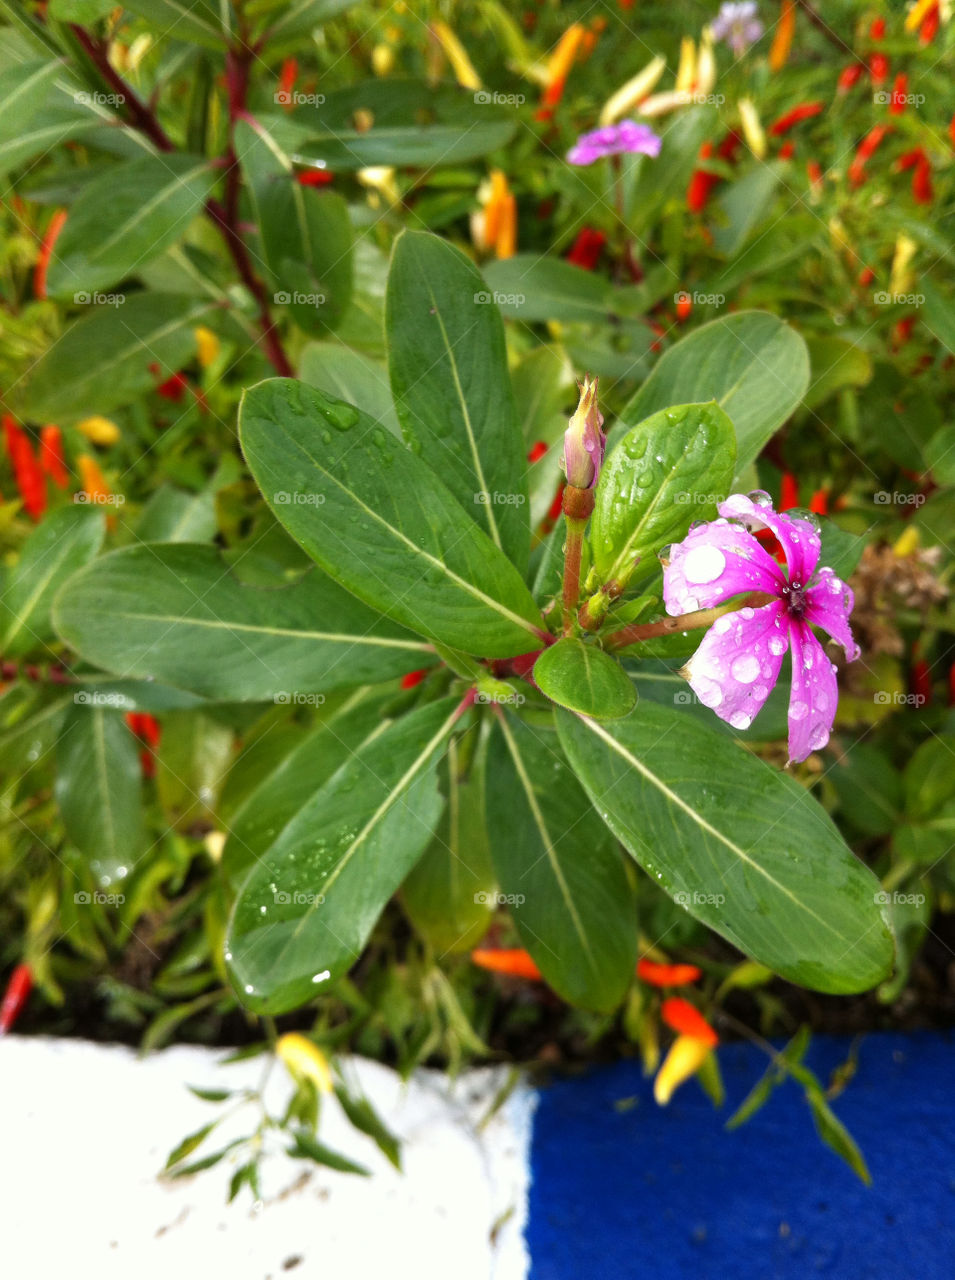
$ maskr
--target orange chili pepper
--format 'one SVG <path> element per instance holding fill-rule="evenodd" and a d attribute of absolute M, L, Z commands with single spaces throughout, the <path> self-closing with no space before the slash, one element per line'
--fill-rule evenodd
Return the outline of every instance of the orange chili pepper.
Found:
<path fill-rule="evenodd" d="M 57 210 L 52 217 L 42 240 L 36 264 L 34 269 L 33 292 L 37 299 L 46 299 L 46 278 L 50 260 L 55 242 L 61 231 L 67 217 L 67 210 Z"/>
<path fill-rule="evenodd" d="M 40 466 L 58 488 L 64 489 L 69 486 L 70 476 L 64 460 L 62 440 L 62 434 L 58 426 L 51 424 L 42 427 L 40 435 Z"/>
<path fill-rule="evenodd" d="M 471 960 L 477 965 L 489 971 L 530 980 L 542 980 L 542 975 L 538 967 L 526 950 L 515 948 L 513 949 L 477 949 L 471 952 Z"/>
<path fill-rule="evenodd" d="M 650 985 L 660 987 L 681 986 L 698 980 L 702 975 L 701 969 L 694 965 L 686 963 L 659 963 L 643 958 L 638 961 L 636 973 L 638 978 Z"/>
<path fill-rule="evenodd" d="M 690 1036 L 713 1047 L 719 1043 L 718 1035 L 693 1005 L 679 997 L 669 997 L 661 1006 L 661 1016 L 666 1025 L 678 1034 Z"/>
<path fill-rule="evenodd" d="M 780 18 L 778 22 L 768 57 L 768 62 L 770 70 L 775 72 L 780 70 L 785 66 L 790 54 L 795 32 L 796 18 L 796 0 L 782 0 L 782 6 Z"/>

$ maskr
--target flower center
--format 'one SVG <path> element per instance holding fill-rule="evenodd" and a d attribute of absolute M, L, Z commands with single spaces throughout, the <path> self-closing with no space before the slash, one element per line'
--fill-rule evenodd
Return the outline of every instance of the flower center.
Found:
<path fill-rule="evenodd" d="M 782 596 L 786 600 L 790 617 L 797 621 L 802 619 L 807 607 L 807 586 L 795 581 L 790 583 L 782 589 Z"/>

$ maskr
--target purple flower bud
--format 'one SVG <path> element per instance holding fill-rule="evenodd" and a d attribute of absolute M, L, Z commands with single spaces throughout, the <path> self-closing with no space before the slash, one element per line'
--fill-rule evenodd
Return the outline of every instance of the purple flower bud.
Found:
<path fill-rule="evenodd" d="M 562 464 L 569 485 L 582 489 L 592 488 L 597 482 L 604 457 L 606 438 L 602 430 L 604 419 L 598 408 L 598 379 L 585 377 L 583 384 L 579 384 L 580 398 L 577 409 L 571 418 L 564 437 Z"/>

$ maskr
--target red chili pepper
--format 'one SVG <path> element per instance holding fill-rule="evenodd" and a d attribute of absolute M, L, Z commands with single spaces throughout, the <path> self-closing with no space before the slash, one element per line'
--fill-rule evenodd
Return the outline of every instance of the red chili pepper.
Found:
<path fill-rule="evenodd" d="M 814 492 L 809 504 L 809 511 L 816 514 L 823 515 L 828 515 L 829 503 L 829 497 L 827 489 L 821 489 Z"/>
<path fill-rule="evenodd" d="M 720 181 L 719 176 L 701 169 L 697 169 L 693 172 L 688 186 L 686 199 L 689 212 L 699 213 L 705 208 L 713 187 Z M 700 149 L 699 158 L 703 160 L 709 159 L 713 153 L 713 143 L 705 140 Z"/>
<path fill-rule="evenodd" d="M 875 277 L 875 273 L 873 269 L 866 267 L 861 270 L 858 279 L 858 284 L 862 287 L 866 287 L 874 281 Z"/>
<path fill-rule="evenodd" d="M 527 458 L 529 463 L 534 463 L 540 460 L 548 451 L 549 446 L 544 442 L 538 440 L 532 447 L 528 453 Z"/>
<path fill-rule="evenodd" d="M 589 271 L 595 270 L 607 240 L 603 232 L 585 226 L 579 233 L 566 259 L 570 263 Z"/>
<path fill-rule="evenodd" d="M 558 488 L 553 501 L 546 517 L 547 521 L 555 521 L 562 515 L 562 503 L 565 484 L 561 483 Z"/>
<path fill-rule="evenodd" d="M 8 413 L 3 418 L 3 427 L 7 452 L 10 459 L 15 481 L 23 503 L 23 507 L 34 521 L 38 521 L 46 509 L 47 501 L 46 480 L 38 458 L 28 437 Z"/>
<path fill-rule="evenodd" d="M 889 110 L 890 114 L 899 115 L 904 112 L 908 93 L 908 76 L 905 72 L 897 74 L 894 81 Z"/>
<path fill-rule="evenodd" d="M 563 95 L 566 81 L 566 77 L 558 77 L 546 86 L 542 99 L 542 103 L 535 113 L 535 120 L 543 122 L 550 121 Z"/>
<path fill-rule="evenodd" d="M 50 260 L 55 242 L 67 218 L 67 211 L 58 209 L 53 215 L 42 240 L 34 272 L 33 288 L 34 296 L 38 299 L 46 299 L 46 278 Z"/>
<path fill-rule="evenodd" d="M 954 113 L 951 120 L 950 120 L 948 132 L 953 146 L 955 146 L 955 115 Z"/>
<path fill-rule="evenodd" d="M 40 466 L 58 488 L 65 489 L 70 485 L 70 476 L 64 460 L 62 434 L 58 426 L 51 424 L 42 427 L 40 435 Z"/>
<path fill-rule="evenodd" d="M 781 490 L 779 510 L 784 511 L 800 506 L 799 484 L 797 478 L 790 472 L 784 471 L 781 478 Z"/>
<path fill-rule="evenodd" d="M 910 315 L 899 320 L 893 328 L 892 345 L 893 350 L 897 350 L 904 346 L 909 342 L 914 324 L 917 317 L 914 315 Z"/>
<path fill-rule="evenodd" d="M 409 690 L 415 687 L 423 681 L 428 673 L 428 669 L 420 669 L 405 674 L 401 679 L 400 683 L 400 687 L 405 690 Z"/>
<path fill-rule="evenodd" d="M 904 153 L 896 161 L 895 167 L 898 172 L 903 172 L 924 162 L 927 157 L 922 147 L 916 147 Z"/>
<path fill-rule="evenodd" d="M 879 124 L 872 128 L 860 143 L 848 172 L 851 183 L 855 186 L 861 185 L 865 180 L 865 165 L 891 130 L 891 125 Z"/>
<path fill-rule="evenodd" d="M 785 134 L 796 125 L 821 113 L 824 108 L 824 103 L 820 101 L 808 101 L 798 105 L 774 122 L 769 131 L 772 136 L 779 136 Z"/>
<path fill-rule="evenodd" d="M 913 172 L 911 188 L 913 198 L 916 203 L 927 204 L 932 202 L 934 195 L 931 173 L 931 165 L 927 157 L 923 157 L 916 165 Z"/>
<path fill-rule="evenodd" d="M 913 663 L 911 670 L 911 690 L 915 697 L 917 706 L 927 706 L 932 700 L 932 687 L 931 676 L 928 664 L 924 658 L 917 658 Z"/>
<path fill-rule="evenodd" d="M 784 143 L 781 147 L 778 154 L 780 159 L 785 160 L 791 159 L 795 153 L 795 145 L 791 140 Z"/>
<path fill-rule="evenodd" d="M 277 100 L 286 110 L 290 110 L 294 104 L 292 98 L 293 91 L 298 75 L 298 62 L 293 56 L 284 60 L 281 68 L 278 85 Z"/>
<path fill-rule="evenodd" d="M 811 184 L 815 187 L 821 186 L 823 182 L 823 171 L 821 166 L 818 161 L 814 160 L 807 161 L 807 175 Z"/>
<path fill-rule="evenodd" d="M 925 46 L 933 41 L 939 28 L 940 12 L 940 6 L 936 3 L 928 12 L 922 21 L 919 31 L 919 39 L 920 45 Z"/>
<path fill-rule="evenodd" d="M 178 372 L 172 375 L 156 388 L 158 394 L 168 400 L 176 403 L 180 402 L 188 389 L 189 385 L 184 373 Z"/>
<path fill-rule="evenodd" d="M 886 23 L 884 18 L 878 17 L 871 22 L 869 33 L 870 40 L 879 41 L 883 39 L 886 31 Z"/>
<path fill-rule="evenodd" d="M 837 86 L 838 93 L 845 93 L 851 90 L 859 80 L 865 70 L 865 64 L 859 60 L 851 63 L 844 67 L 838 79 Z"/>
<path fill-rule="evenodd" d="M 335 176 L 333 172 L 321 169 L 305 169 L 296 171 L 296 179 L 299 185 L 307 187 L 319 187 L 324 186 L 332 182 Z"/>
<path fill-rule="evenodd" d="M 873 85 L 878 86 L 886 82 L 890 73 L 890 63 L 888 57 L 884 54 L 880 52 L 876 52 L 871 55 L 869 62 L 869 72 Z"/>
<path fill-rule="evenodd" d="M 742 136 L 735 130 L 731 130 L 722 141 L 717 149 L 717 153 L 719 157 L 731 163 L 735 161 L 737 152 L 742 145 L 743 141 Z"/>
<path fill-rule="evenodd" d="M 678 323 L 684 323 L 689 317 L 692 311 L 692 296 L 684 291 L 678 294 L 676 300 L 676 318 Z"/>
<path fill-rule="evenodd" d="M 0 1036 L 10 1031 L 21 1012 L 30 994 L 33 983 L 31 968 L 26 964 L 20 963 L 14 969 L 8 982 L 0 1008 Z"/>

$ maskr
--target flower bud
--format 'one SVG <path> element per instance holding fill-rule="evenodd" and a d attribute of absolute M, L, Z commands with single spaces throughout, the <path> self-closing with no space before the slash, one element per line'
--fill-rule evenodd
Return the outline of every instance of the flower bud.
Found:
<path fill-rule="evenodd" d="M 672 1045 L 656 1077 L 654 1084 L 654 1097 L 659 1106 L 667 1105 L 676 1089 L 699 1070 L 711 1050 L 711 1045 L 690 1035 L 683 1034 L 678 1036 Z"/>
<path fill-rule="evenodd" d="M 597 406 L 598 380 L 585 377 L 583 384 L 579 384 L 580 398 L 578 406 L 570 421 L 564 437 L 562 464 L 569 485 L 581 489 L 594 488 L 603 462 L 606 439 L 602 429 L 604 419 Z"/>
<path fill-rule="evenodd" d="M 306 1080 L 310 1081 L 320 1093 L 329 1094 L 333 1091 L 333 1082 L 329 1066 L 324 1054 L 310 1039 L 299 1033 L 287 1033 L 278 1038 L 276 1045 L 276 1053 L 286 1066 L 293 1078 L 300 1083 Z"/>

